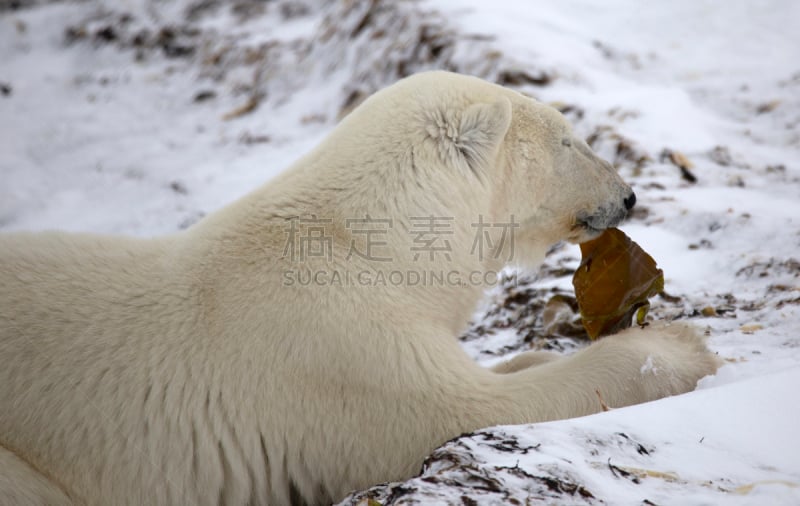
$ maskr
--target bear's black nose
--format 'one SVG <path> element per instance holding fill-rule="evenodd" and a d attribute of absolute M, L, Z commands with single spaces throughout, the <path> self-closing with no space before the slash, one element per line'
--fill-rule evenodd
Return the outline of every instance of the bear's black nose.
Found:
<path fill-rule="evenodd" d="M 626 209 L 627 210 L 631 210 L 635 205 L 636 201 L 636 197 L 635 193 L 632 192 L 628 197 L 624 199 L 624 205 Z"/>

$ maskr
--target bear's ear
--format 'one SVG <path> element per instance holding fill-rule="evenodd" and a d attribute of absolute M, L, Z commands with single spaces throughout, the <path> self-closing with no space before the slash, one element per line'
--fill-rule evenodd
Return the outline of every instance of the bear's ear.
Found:
<path fill-rule="evenodd" d="M 427 128 L 427 134 L 437 142 L 440 155 L 445 163 L 465 167 L 482 180 L 491 158 L 503 141 L 511 122 L 512 110 L 510 101 L 506 97 L 501 97 L 493 103 L 476 103 L 469 106 L 462 112 L 460 119 L 443 113 L 433 117 Z"/>

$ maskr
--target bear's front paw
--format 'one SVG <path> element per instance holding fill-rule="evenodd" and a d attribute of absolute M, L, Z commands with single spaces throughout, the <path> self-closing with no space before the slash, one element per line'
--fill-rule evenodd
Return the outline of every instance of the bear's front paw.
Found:
<path fill-rule="evenodd" d="M 705 339 L 694 326 L 680 322 L 669 324 L 655 324 L 645 329 L 629 329 L 620 334 L 620 338 L 634 340 L 642 361 L 639 370 L 646 397 L 652 399 L 689 392 L 695 389 L 699 380 L 706 376 L 715 374 L 722 363 L 718 356 L 707 348 Z"/>

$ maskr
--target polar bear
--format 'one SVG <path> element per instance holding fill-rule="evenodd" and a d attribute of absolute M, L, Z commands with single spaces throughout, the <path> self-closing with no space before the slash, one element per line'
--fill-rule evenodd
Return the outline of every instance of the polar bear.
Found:
<path fill-rule="evenodd" d="M 471 77 L 434 71 L 409 77 L 373 95 L 341 122 L 321 145 L 266 185 L 179 234 L 147 240 L 54 232 L 5 234 L 0 243 L 0 503 L 116 505 L 221 504 L 324 504 L 376 483 L 411 477 L 434 447 L 464 432 L 498 424 L 520 424 L 587 415 L 602 410 L 597 391 L 608 405 L 622 407 L 692 390 L 700 378 L 716 371 L 717 361 L 692 329 L 679 325 L 630 330 L 604 339 L 571 356 L 557 359 L 530 352 L 492 370 L 477 366 L 456 342 L 484 290 L 487 276 L 508 262 L 533 267 L 556 241 L 581 242 L 618 223 L 634 203 L 634 195 L 609 164 L 595 156 L 556 110 L 508 89 Z"/>

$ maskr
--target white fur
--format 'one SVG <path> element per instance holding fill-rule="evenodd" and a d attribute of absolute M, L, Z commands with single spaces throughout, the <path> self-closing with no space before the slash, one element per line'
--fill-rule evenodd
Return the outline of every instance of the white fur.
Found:
<path fill-rule="evenodd" d="M 287 271 L 361 272 L 427 270 L 482 272 L 497 269 L 511 257 L 508 240 L 481 261 L 471 251 L 478 214 L 493 222 L 507 221 L 512 213 L 519 223 L 512 262 L 535 265 L 549 246 L 560 240 L 582 241 L 620 220 L 629 190 L 607 163 L 595 157 L 558 112 L 519 94 L 474 78 L 439 72 L 410 77 L 374 95 L 342 122 L 324 143 L 270 183 L 182 233 L 152 240 L 51 233 L 0 236 L 0 492 L 0 498 L 38 496 L 44 504 L 63 492 L 76 504 L 320 504 L 342 498 L 348 491 L 414 475 L 431 449 L 458 434 L 492 425 L 533 422 L 585 415 L 602 410 L 596 390 L 609 406 L 619 407 L 693 390 L 698 379 L 715 371 L 716 361 L 693 330 L 680 326 L 628 331 L 602 340 L 569 358 L 526 355 L 494 371 L 478 367 L 456 342 L 485 287 L 450 283 L 432 286 L 287 283 Z M 331 258 L 310 257 L 301 262 L 284 256 L 289 217 L 331 219 L 325 231 L 333 247 Z M 450 258 L 413 257 L 413 216 L 452 217 Z M 363 251 L 366 244 L 344 221 L 367 216 L 393 219 L 378 253 L 392 259 L 384 264 L 348 254 L 352 243 Z"/>

